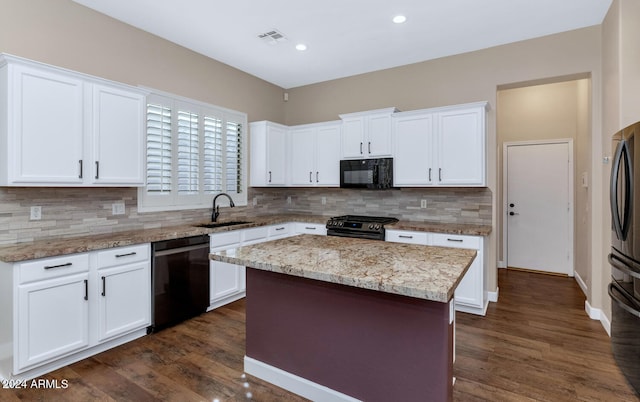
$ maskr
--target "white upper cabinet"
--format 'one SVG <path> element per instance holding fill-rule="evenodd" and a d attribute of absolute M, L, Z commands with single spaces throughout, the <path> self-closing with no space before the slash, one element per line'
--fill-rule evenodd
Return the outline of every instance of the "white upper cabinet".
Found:
<path fill-rule="evenodd" d="M 0 148 L 5 153 L 0 164 L 0 185 L 8 186 L 144 186 L 144 141 L 145 137 L 144 120 L 145 94 L 139 89 L 62 69 L 7 55 L 0 55 Z"/>
<path fill-rule="evenodd" d="M 93 96 L 93 114 L 92 125 L 94 173 L 91 180 L 96 184 L 119 184 L 144 185 L 144 158 L 139 157 L 145 153 L 145 136 L 139 134 L 145 132 L 144 121 L 145 107 L 145 96 L 109 86 L 93 84 L 92 88 Z"/>
<path fill-rule="evenodd" d="M 291 127 L 289 133 L 290 155 L 290 183 L 294 186 L 339 186 L 340 135 L 341 131 L 341 126 L 339 122 L 331 122 Z"/>
<path fill-rule="evenodd" d="M 342 124 L 342 158 L 350 158 L 388 157 L 392 155 L 391 118 L 392 114 L 398 111 L 394 108 L 389 108 L 370 111 L 346 114 L 341 114 Z"/>
<path fill-rule="evenodd" d="M 263 186 L 282 186 L 286 184 L 286 159 L 287 135 L 288 127 L 278 124 L 266 121 L 254 122 L 250 124 L 250 146 L 251 148 L 250 185 L 258 187 Z"/>
<path fill-rule="evenodd" d="M 485 119 L 487 103 L 482 102 L 451 107 L 398 113 L 393 118 L 394 154 L 394 186 L 486 186 L 486 136 Z"/>
<path fill-rule="evenodd" d="M 485 120 L 486 110 L 484 104 L 479 106 L 458 108 L 448 111 L 437 112 L 437 146 L 438 184 L 453 186 L 485 186 L 485 151 Z"/>

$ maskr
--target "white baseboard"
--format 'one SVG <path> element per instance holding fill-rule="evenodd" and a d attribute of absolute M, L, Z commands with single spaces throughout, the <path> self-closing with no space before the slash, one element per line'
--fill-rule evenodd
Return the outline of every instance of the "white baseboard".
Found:
<path fill-rule="evenodd" d="M 498 261 L 497 264 L 497 268 L 501 269 L 506 268 L 507 268 L 506 262 L 504 261 Z"/>
<path fill-rule="evenodd" d="M 498 301 L 499 291 L 499 287 L 497 287 L 495 292 L 487 292 L 487 298 L 489 302 L 496 302 Z"/>
<path fill-rule="evenodd" d="M 311 381 L 267 364 L 246 356 L 244 358 L 244 370 L 246 373 L 313 401 L 334 402 L 359 402 L 359 400 Z"/>
<path fill-rule="evenodd" d="M 581 277 L 577 272 L 574 272 L 574 277 L 579 286 L 582 290 L 584 294 L 584 295 L 588 297 L 588 288 L 586 284 Z"/>
<path fill-rule="evenodd" d="M 611 323 L 608 317 L 603 313 L 601 309 L 597 309 L 592 307 L 587 299 L 585 302 L 585 311 L 591 319 L 600 321 L 603 327 L 609 336 L 611 336 Z"/>

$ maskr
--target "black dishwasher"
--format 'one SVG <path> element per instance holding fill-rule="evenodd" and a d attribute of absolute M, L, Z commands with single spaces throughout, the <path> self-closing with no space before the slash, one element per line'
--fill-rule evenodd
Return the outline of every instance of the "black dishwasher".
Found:
<path fill-rule="evenodd" d="M 153 296 L 152 307 L 152 325 L 148 332 L 154 332 L 173 325 L 200 314 L 206 311 L 210 303 L 209 288 L 210 279 L 209 260 L 209 235 L 204 235 L 195 236 L 152 243 L 152 263 L 151 276 Z"/>

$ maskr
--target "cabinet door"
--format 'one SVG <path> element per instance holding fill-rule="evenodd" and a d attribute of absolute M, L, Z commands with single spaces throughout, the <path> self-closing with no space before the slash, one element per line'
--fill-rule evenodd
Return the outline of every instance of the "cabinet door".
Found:
<path fill-rule="evenodd" d="M 373 115 L 368 118 L 367 131 L 368 137 L 366 142 L 364 145 L 365 151 L 365 155 L 373 157 L 391 156 L 392 152 L 391 131 L 391 118 L 390 114 L 385 114 L 383 115 Z"/>
<path fill-rule="evenodd" d="M 466 185 L 476 185 L 480 186 L 485 184 L 485 137 L 484 108 L 474 108 L 444 112 L 438 114 L 438 133 L 437 140 L 438 158 L 437 162 L 438 168 L 438 184 L 459 186 Z"/>
<path fill-rule="evenodd" d="M 151 303 L 150 263 L 146 261 L 139 263 L 106 269 L 98 270 L 98 281 L 94 291 L 98 296 L 99 315 L 98 322 L 98 340 L 102 341 L 150 325 Z"/>
<path fill-rule="evenodd" d="M 126 185 L 144 185 L 144 176 L 145 130 L 144 125 L 145 97 L 138 93 L 123 90 L 118 88 L 94 84 L 92 102 L 93 162 L 91 180 L 93 184 Z"/>
<path fill-rule="evenodd" d="M 294 129 L 290 131 L 290 170 L 291 184 L 299 186 L 311 186 L 315 184 L 315 179 L 316 131 L 314 128 L 302 128 L 300 129 Z"/>
<path fill-rule="evenodd" d="M 339 186 L 340 182 L 340 156 L 341 128 L 339 124 L 330 125 L 318 127 L 316 143 L 317 144 L 316 153 L 316 169 L 314 173 L 313 179 L 318 186 Z"/>
<path fill-rule="evenodd" d="M 267 185 L 286 185 L 286 130 L 279 127 L 267 126 Z"/>
<path fill-rule="evenodd" d="M 413 186 L 432 185 L 434 176 L 433 157 L 433 116 L 428 114 L 393 118 L 394 124 L 393 130 L 394 136 L 395 153 L 394 164 L 394 185 L 399 186 Z"/>
<path fill-rule="evenodd" d="M 364 150 L 365 118 L 363 117 L 358 117 L 356 118 L 349 118 L 343 119 L 342 126 L 342 156 L 345 158 L 365 158 Z"/>
<path fill-rule="evenodd" d="M 211 304 L 213 304 L 221 299 L 244 291 L 244 267 L 242 266 L 218 261 L 210 261 L 210 268 L 211 272 L 210 279 L 210 292 Z"/>
<path fill-rule="evenodd" d="M 474 249 L 477 250 L 477 255 L 455 291 L 455 299 L 456 305 L 474 307 L 470 312 L 483 314 L 484 302 L 484 271 L 483 248 L 483 238 L 476 236 L 455 235 L 437 234 L 432 234 L 432 242 L 434 246 Z"/>
<path fill-rule="evenodd" d="M 10 99 L 10 119 L 14 122 L 8 137 L 9 154 L 14 159 L 9 165 L 9 183 L 14 184 L 20 183 L 47 184 L 81 184 L 83 174 L 87 174 L 87 162 L 83 160 L 83 82 L 72 77 L 43 70 L 34 69 L 24 66 L 11 66 L 14 68 L 10 84 L 13 89 L 13 95 Z"/>
<path fill-rule="evenodd" d="M 16 343 L 17 356 L 14 369 L 17 372 L 71 353 L 87 347 L 89 343 L 88 273 L 82 273 L 48 280 L 40 281 L 18 286 L 18 296 L 17 317 L 18 327 Z"/>

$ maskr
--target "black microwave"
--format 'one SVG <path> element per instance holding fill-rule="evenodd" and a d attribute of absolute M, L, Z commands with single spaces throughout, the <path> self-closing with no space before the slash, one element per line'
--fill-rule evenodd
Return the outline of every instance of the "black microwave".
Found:
<path fill-rule="evenodd" d="M 340 160 L 340 188 L 384 189 L 388 189 L 393 188 L 393 158 L 379 158 L 375 159 Z"/>

